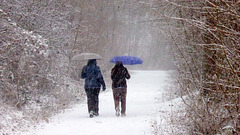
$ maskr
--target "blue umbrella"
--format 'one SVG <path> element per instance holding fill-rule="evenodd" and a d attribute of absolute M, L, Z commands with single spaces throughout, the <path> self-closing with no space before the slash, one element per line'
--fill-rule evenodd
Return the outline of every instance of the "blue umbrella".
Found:
<path fill-rule="evenodd" d="M 122 65 L 129 65 L 142 64 L 143 62 L 140 58 L 132 56 L 117 56 L 113 57 L 110 61 L 112 63 L 117 63 L 115 62 L 120 61 L 124 64 Z"/>

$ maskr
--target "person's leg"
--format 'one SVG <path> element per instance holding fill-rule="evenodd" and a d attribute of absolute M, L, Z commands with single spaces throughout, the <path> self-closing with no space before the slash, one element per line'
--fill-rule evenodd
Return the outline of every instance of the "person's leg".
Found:
<path fill-rule="evenodd" d="M 113 91 L 114 103 L 116 112 L 116 116 L 117 116 L 121 115 L 118 113 L 120 113 L 119 104 L 120 99 L 119 94 L 119 92 L 117 88 L 114 88 Z"/>
<path fill-rule="evenodd" d="M 87 97 L 87 98 L 88 111 L 90 114 L 90 103 L 91 105 L 90 101 L 91 103 L 90 97 L 91 99 L 90 94 L 90 90 L 86 88 L 85 90 Z"/>
<path fill-rule="evenodd" d="M 121 114 L 122 116 L 126 116 L 126 98 L 127 92 L 127 88 L 122 88 L 121 91 Z"/>
<path fill-rule="evenodd" d="M 88 111 L 90 115 L 90 117 L 93 117 L 94 107 L 94 97 L 93 99 L 94 95 L 93 97 L 94 93 L 93 95 L 93 89 L 89 88 L 87 89 L 86 90 L 87 97 Z"/>
<path fill-rule="evenodd" d="M 98 116 L 99 114 L 99 98 L 100 88 L 95 88 L 94 91 L 94 115 Z"/>

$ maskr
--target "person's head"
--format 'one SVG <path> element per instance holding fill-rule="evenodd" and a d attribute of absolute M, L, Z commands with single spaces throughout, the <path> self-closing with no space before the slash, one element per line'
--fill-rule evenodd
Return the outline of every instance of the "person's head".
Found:
<path fill-rule="evenodd" d="M 115 65 L 117 67 L 123 67 L 123 65 L 121 61 L 117 61 Z"/>
<path fill-rule="evenodd" d="M 87 65 L 96 65 L 97 64 L 96 59 L 92 59 L 88 60 L 88 61 Z"/>

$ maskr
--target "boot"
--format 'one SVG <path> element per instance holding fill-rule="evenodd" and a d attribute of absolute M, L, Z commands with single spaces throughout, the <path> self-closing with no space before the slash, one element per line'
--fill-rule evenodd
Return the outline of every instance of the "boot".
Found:
<path fill-rule="evenodd" d="M 116 109 L 116 116 L 120 116 L 120 109 Z"/>
<path fill-rule="evenodd" d="M 124 117 L 127 115 L 125 113 L 121 113 L 121 116 Z"/>
<path fill-rule="evenodd" d="M 93 118 L 94 116 L 94 112 L 92 111 L 90 111 L 90 116 L 88 117 Z"/>

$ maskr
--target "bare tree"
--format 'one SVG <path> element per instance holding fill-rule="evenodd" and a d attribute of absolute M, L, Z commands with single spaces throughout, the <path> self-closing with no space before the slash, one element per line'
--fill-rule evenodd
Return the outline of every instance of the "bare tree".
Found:
<path fill-rule="evenodd" d="M 187 95 L 184 101 L 189 108 L 187 114 L 192 127 L 191 134 L 214 134 L 222 132 L 225 126 L 231 126 L 233 130 L 231 132 L 234 134 L 239 134 L 239 90 L 240 86 L 239 79 L 239 69 L 240 65 L 239 60 L 239 19 L 239 1 L 232 0 L 228 1 L 207 0 L 201 1 L 174 1 L 167 0 L 163 1 L 154 1 L 160 5 L 166 5 L 161 8 L 154 8 L 159 18 L 165 18 L 169 25 L 169 36 L 172 40 L 172 48 L 178 72 L 178 82 L 181 87 L 182 95 Z"/>

